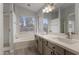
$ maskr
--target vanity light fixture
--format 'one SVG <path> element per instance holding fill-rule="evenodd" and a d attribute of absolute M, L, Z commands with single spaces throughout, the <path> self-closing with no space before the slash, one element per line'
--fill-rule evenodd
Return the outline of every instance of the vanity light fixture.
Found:
<path fill-rule="evenodd" d="M 48 7 L 46 7 L 43 9 L 43 13 L 49 13 Z"/>
<path fill-rule="evenodd" d="M 49 4 L 43 9 L 43 13 L 48 13 L 55 9 L 55 4 Z"/>

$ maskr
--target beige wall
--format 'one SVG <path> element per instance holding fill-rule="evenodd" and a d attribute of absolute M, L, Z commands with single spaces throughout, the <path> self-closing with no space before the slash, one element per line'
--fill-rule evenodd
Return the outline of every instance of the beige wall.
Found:
<path fill-rule="evenodd" d="M 4 54 L 3 53 L 3 5 L 4 4 L 0 3 L 0 55 Z"/>
<path fill-rule="evenodd" d="M 75 25 L 75 32 L 79 33 L 79 3 L 76 3 L 75 6 L 75 18 L 76 16 L 75 20 L 76 18 Z"/>

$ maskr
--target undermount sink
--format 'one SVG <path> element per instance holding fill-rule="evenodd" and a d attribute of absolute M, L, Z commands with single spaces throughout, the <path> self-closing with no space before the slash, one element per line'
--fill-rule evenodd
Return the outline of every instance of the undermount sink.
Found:
<path fill-rule="evenodd" d="M 58 37 L 59 36 L 53 35 L 44 35 L 49 37 L 52 38 Z"/>
<path fill-rule="evenodd" d="M 75 39 L 71 39 L 63 38 L 57 38 L 58 40 L 68 44 L 74 44 L 79 42 L 79 40 Z"/>

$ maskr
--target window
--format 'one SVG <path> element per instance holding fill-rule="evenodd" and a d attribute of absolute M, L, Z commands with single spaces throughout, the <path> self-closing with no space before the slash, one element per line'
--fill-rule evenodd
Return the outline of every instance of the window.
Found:
<path fill-rule="evenodd" d="M 35 22 L 35 18 L 34 17 L 26 16 L 21 16 L 20 19 L 20 32 L 25 31 L 34 31 Z"/>
<path fill-rule="evenodd" d="M 43 28 L 44 32 L 48 32 L 48 21 L 45 17 L 45 19 L 43 19 Z"/>

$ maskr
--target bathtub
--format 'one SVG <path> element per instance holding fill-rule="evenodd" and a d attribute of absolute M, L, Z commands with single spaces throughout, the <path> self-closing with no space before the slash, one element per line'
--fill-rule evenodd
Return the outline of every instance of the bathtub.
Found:
<path fill-rule="evenodd" d="M 32 32 L 21 32 L 23 33 L 18 33 L 20 34 L 16 35 L 16 39 L 14 39 L 14 48 L 17 49 L 29 47 L 33 47 L 35 42 L 34 35 L 34 33 Z"/>

